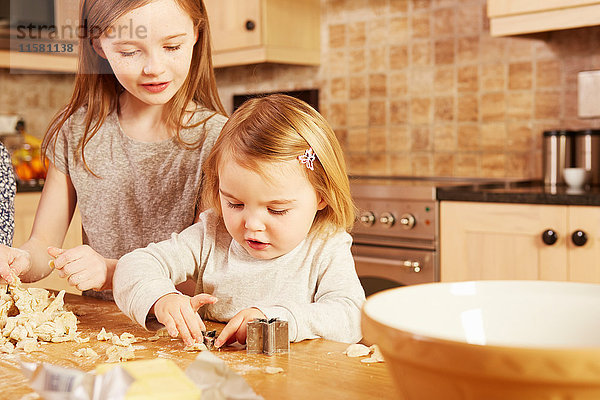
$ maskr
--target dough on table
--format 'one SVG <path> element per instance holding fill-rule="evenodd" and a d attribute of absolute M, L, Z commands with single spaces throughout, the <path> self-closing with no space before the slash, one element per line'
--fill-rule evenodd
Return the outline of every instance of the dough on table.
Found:
<path fill-rule="evenodd" d="M 16 348 L 28 352 L 40 350 L 38 342 L 42 341 L 55 343 L 78 340 L 80 334 L 77 330 L 77 317 L 70 311 L 64 310 L 64 289 L 55 295 L 45 289 L 39 288 L 22 288 L 18 278 L 15 283 L 10 285 L 4 284 L 0 286 L 0 352 L 11 353 Z"/>
<path fill-rule="evenodd" d="M 365 356 L 370 354 L 370 348 L 362 344 L 356 343 L 349 345 L 344 352 L 348 357 L 358 357 Z"/>

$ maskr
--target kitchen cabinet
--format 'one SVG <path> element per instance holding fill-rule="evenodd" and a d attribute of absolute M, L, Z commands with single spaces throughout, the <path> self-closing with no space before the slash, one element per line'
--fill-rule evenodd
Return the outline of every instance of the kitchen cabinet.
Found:
<path fill-rule="evenodd" d="M 278 63 L 302 65 L 320 65 L 320 0 L 205 0 L 211 29 L 213 64 L 215 68 L 222 67 L 263 63 Z M 32 53 L 4 50 L 0 50 L 0 68 L 6 68 L 75 73 L 77 68 L 77 51 L 67 54 Z"/>
<path fill-rule="evenodd" d="M 571 281 L 600 283 L 600 207 L 580 206 L 524 204 L 513 204 L 478 202 L 442 201 L 440 205 L 440 272 L 442 281 L 456 281 L 490 279 L 521 279 Z M 587 240 L 583 245 L 577 246 L 571 236 L 578 231 L 585 232 Z M 545 231 L 547 241 L 557 240 L 552 244 L 546 244 L 542 238 Z"/>
<path fill-rule="evenodd" d="M 17 193 L 15 200 L 15 227 L 13 241 L 13 246 L 18 247 L 28 240 L 33 224 L 38 204 L 41 196 L 41 192 L 27 192 L 23 193 Z M 64 248 L 71 248 L 82 244 L 81 217 L 77 208 L 76 210 L 65 238 L 63 245 Z M 75 293 L 80 294 L 81 292 L 66 283 L 64 279 L 57 276 L 56 272 L 52 272 L 49 276 L 37 282 L 28 285 L 26 286 L 41 287 L 57 290 L 64 289 L 71 293 Z"/>
<path fill-rule="evenodd" d="M 531 0 L 527 1 L 519 0 L 488 0 L 487 5 L 488 16 L 490 20 L 490 32 L 492 36 L 503 36 L 575 28 L 596 25 L 600 25 L 600 1 L 596 0 Z"/>
<path fill-rule="evenodd" d="M 212 41 L 213 66 L 220 67 L 268 62 L 304 65 L 318 65 L 320 61 L 320 0 L 204 0 L 209 17 Z"/>

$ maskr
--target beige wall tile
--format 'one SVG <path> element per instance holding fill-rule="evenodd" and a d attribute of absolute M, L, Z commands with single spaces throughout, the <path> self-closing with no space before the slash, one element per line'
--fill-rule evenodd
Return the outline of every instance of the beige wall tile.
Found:
<path fill-rule="evenodd" d="M 475 92 L 479 89 L 479 85 L 478 66 L 474 65 L 470 66 L 459 67 L 457 74 L 458 75 L 457 82 L 457 87 L 459 92 Z"/>
<path fill-rule="evenodd" d="M 456 99 L 452 96 L 446 96 L 444 97 L 436 97 L 434 100 L 434 121 L 438 122 L 441 121 L 453 121 L 455 115 L 454 111 L 455 105 L 454 100 Z"/>
<path fill-rule="evenodd" d="M 520 89 L 530 89 L 532 86 L 532 62 L 520 62 L 518 63 L 511 63 L 509 66 L 509 78 L 508 85 L 509 89 L 513 90 Z"/>
<path fill-rule="evenodd" d="M 404 99 L 397 99 L 399 100 L 394 100 L 390 102 L 390 120 L 392 124 L 404 124 L 409 122 L 409 113 L 410 113 L 408 100 Z"/>
<path fill-rule="evenodd" d="M 378 153 L 385 153 L 387 148 L 387 129 L 384 125 L 379 127 L 371 127 L 368 132 L 369 138 L 369 151 L 371 154 Z"/>
<path fill-rule="evenodd" d="M 560 115 L 560 93 L 557 91 L 535 91 L 535 119 L 554 119 Z"/>
<path fill-rule="evenodd" d="M 527 120 L 533 117 L 533 108 L 534 96 L 532 91 L 509 91 L 507 94 L 507 112 L 506 117 L 510 120 Z"/>
<path fill-rule="evenodd" d="M 431 129 L 429 125 L 413 125 L 410 131 L 411 137 L 411 151 L 426 151 L 431 150 L 432 146 L 431 133 Z"/>
<path fill-rule="evenodd" d="M 434 153 L 441 152 L 446 152 L 455 151 L 457 143 L 456 132 L 456 128 L 454 124 L 445 123 L 447 124 L 435 124 L 433 128 L 433 145 Z"/>
<path fill-rule="evenodd" d="M 371 74 L 369 77 L 369 96 L 372 98 L 386 97 L 387 93 L 387 74 Z"/>
<path fill-rule="evenodd" d="M 454 39 L 445 39 L 443 40 L 436 40 L 434 43 L 434 61 L 436 65 L 441 65 L 450 64 L 454 63 Z"/>
<path fill-rule="evenodd" d="M 455 68 L 452 66 L 436 66 L 434 72 L 434 81 L 436 93 L 443 92 L 452 91 L 456 88 Z"/>
<path fill-rule="evenodd" d="M 342 24 L 337 25 L 333 25 L 329 27 L 329 47 L 332 49 L 345 47 L 346 43 L 346 26 Z"/>
<path fill-rule="evenodd" d="M 364 100 L 354 100 L 349 102 L 348 115 L 348 127 L 367 127 L 369 118 L 369 108 L 368 101 Z"/>
<path fill-rule="evenodd" d="M 433 57 L 432 56 L 432 46 L 430 40 L 420 40 L 420 41 L 413 43 L 411 47 L 410 46 L 411 52 L 411 65 L 416 66 L 428 66 L 432 64 Z"/>
<path fill-rule="evenodd" d="M 410 103 L 410 120 L 411 124 L 428 124 L 432 122 L 432 102 L 430 98 L 413 98 Z"/>
<path fill-rule="evenodd" d="M 467 94 L 463 94 L 458 97 L 458 122 L 474 122 L 478 121 L 479 109 L 478 100 L 476 95 Z"/>
<path fill-rule="evenodd" d="M 457 128 L 457 143 L 459 150 L 468 151 L 476 151 L 480 150 L 481 145 L 480 130 L 480 126 L 476 124 L 459 124 Z"/>
<path fill-rule="evenodd" d="M 371 101 L 369 104 L 369 126 L 376 126 L 385 125 L 387 120 L 386 103 L 385 101 Z"/>
<path fill-rule="evenodd" d="M 391 46 L 390 51 L 390 67 L 392 70 L 403 69 L 407 67 L 409 62 L 408 55 L 408 47 L 405 45 L 397 45 L 395 46 Z"/>
<path fill-rule="evenodd" d="M 437 176 L 452 176 L 454 172 L 454 154 L 442 153 L 435 153 L 433 160 L 434 174 Z"/>
<path fill-rule="evenodd" d="M 359 76 L 354 76 L 350 78 L 350 88 L 349 95 L 350 99 L 354 100 L 359 99 L 364 99 L 367 94 L 367 77 L 363 75 Z"/>
<path fill-rule="evenodd" d="M 480 76 L 481 80 L 481 89 L 486 91 L 497 90 L 505 90 L 507 72 L 505 64 L 485 64 L 480 66 L 481 72 Z"/>
<path fill-rule="evenodd" d="M 430 13 L 426 12 L 417 12 L 413 14 L 411 22 L 411 33 L 412 38 L 426 38 L 430 37 Z"/>
<path fill-rule="evenodd" d="M 536 64 L 536 88 L 549 88 L 560 87 L 561 83 L 561 79 L 560 66 L 559 60 L 547 60 L 543 61 L 538 61 Z"/>
<path fill-rule="evenodd" d="M 388 152 L 393 153 L 404 153 L 409 151 L 411 147 L 411 140 L 410 135 L 408 129 L 406 125 L 391 126 L 389 130 L 388 137 Z"/>
<path fill-rule="evenodd" d="M 505 120 L 506 109 L 505 94 L 502 92 L 495 92 L 493 93 L 485 93 L 481 95 L 481 104 L 480 113 L 482 122 L 499 121 Z"/>

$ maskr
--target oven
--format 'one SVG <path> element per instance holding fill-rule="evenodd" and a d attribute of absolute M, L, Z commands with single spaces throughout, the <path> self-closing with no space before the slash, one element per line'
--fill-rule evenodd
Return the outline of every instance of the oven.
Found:
<path fill-rule="evenodd" d="M 430 179 L 400 178 L 370 178 L 350 177 L 352 197 L 358 209 L 358 217 L 351 233 L 353 237 L 352 251 L 358 275 L 367 295 L 393 287 L 439 281 L 439 233 L 438 221 L 439 209 L 436 197 L 436 182 Z"/>

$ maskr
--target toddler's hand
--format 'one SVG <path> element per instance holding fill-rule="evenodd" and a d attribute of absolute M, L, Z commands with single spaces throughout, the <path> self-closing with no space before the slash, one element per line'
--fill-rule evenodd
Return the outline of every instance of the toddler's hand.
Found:
<path fill-rule="evenodd" d="M 68 283 L 73 286 L 82 291 L 91 289 L 100 290 L 105 286 L 108 280 L 108 269 L 106 260 L 89 246 L 85 245 L 82 245 L 66 250 L 53 247 L 48 247 L 48 254 L 56 259 L 53 260 L 53 267 L 58 271 L 58 275 L 63 278 L 67 278 Z"/>
<path fill-rule="evenodd" d="M 191 345 L 195 342 L 202 342 L 203 338 L 202 331 L 206 330 L 205 325 L 197 312 L 202 305 L 215 303 L 217 298 L 208 294 L 199 294 L 193 297 L 175 293 L 171 293 L 162 297 L 156 301 L 153 307 L 157 320 L 165 326 L 170 336 L 175 337 L 179 334 L 186 345 Z"/>
<path fill-rule="evenodd" d="M 219 348 L 223 345 L 232 343 L 236 341 L 242 344 L 246 344 L 247 330 L 247 323 L 257 318 L 267 318 L 258 308 L 248 308 L 237 313 L 227 324 L 223 329 L 215 342 L 215 347 Z"/>
<path fill-rule="evenodd" d="M 0 281 L 4 281 L 10 283 L 14 283 L 15 276 L 19 276 L 28 271 L 31 267 L 30 254 L 26 251 L 17 248 L 13 248 L 2 244 L 0 244 Z"/>

